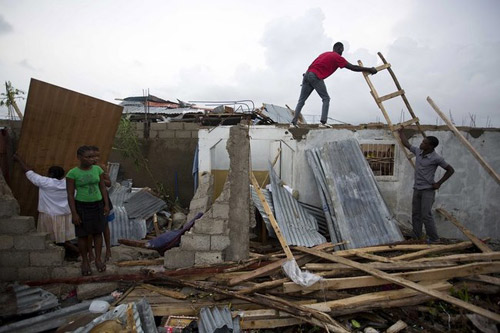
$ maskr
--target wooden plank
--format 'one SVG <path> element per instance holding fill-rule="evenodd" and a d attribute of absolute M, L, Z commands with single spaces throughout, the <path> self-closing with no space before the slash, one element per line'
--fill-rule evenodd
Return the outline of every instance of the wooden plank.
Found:
<path fill-rule="evenodd" d="M 286 317 L 288 318 L 263 319 L 248 319 L 240 321 L 240 328 L 244 330 L 261 329 L 272 329 L 276 328 L 283 327 L 298 325 L 304 323 L 302 319 Z"/>
<path fill-rule="evenodd" d="M 498 286 L 500 286 L 500 278 L 486 275 L 477 275 L 469 278 L 468 279 L 470 280 L 483 282 L 491 284 Z"/>
<path fill-rule="evenodd" d="M 261 267 L 244 275 L 236 277 L 230 280 L 228 283 L 229 286 L 233 286 L 245 281 L 251 280 L 251 279 L 268 274 L 270 274 L 275 271 L 281 269 L 281 265 L 285 263 L 288 259 L 285 258 L 271 263 L 263 267 Z"/>
<path fill-rule="evenodd" d="M 500 272 L 500 262 L 494 263 L 475 263 L 458 266 L 432 269 L 391 274 L 388 275 L 397 278 L 402 278 L 411 281 L 442 280 L 471 276 L 479 274 L 483 274 L 496 273 Z M 370 275 L 368 276 L 348 277 L 344 278 L 322 279 L 317 283 L 309 287 L 303 287 L 292 282 L 287 282 L 283 284 L 283 293 L 289 293 L 299 291 L 310 291 L 323 289 L 330 290 L 336 290 L 358 288 L 376 286 L 387 284 L 386 279 Z M 363 264 L 366 268 L 374 269 L 365 264 Z"/>
<path fill-rule="evenodd" d="M 434 261 L 425 262 L 409 261 L 411 262 L 401 261 L 390 263 L 383 263 L 377 262 L 365 263 L 369 266 L 377 269 L 384 270 L 412 270 L 445 267 L 453 266 L 457 265 L 457 262 L 451 260 L 447 261 L 440 261 L 432 262 Z M 356 269 L 346 265 L 330 263 L 309 263 L 311 264 L 306 264 L 304 268 L 311 271 L 329 271 L 333 273 L 337 273 L 342 274 L 356 270 Z M 470 261 L 476 261 L 474 260 L 467 260 Z"/>
<path fill-rule="evenodd" d="M 478 161 L 481 165 L 494 180 L 500 185 L 500 177 L 498 173 L 494 170 L 474 148 L 470 143 L 459 131 L 454 125 L 447 117 L 439 108 L 430 97 L 426 97 L 428 102 L 439 116 L 441 117 L 448 127 L 472 154 Z"/>
<path fill-rule="evenodd" d="M 479 261 L 500 260 L 500 252 L 490 252 L 488 253 L 475 253 L 459 254 L 437 257 L 423 258 L 417 259 L 411 262 L 425 262 L 448 261 L 460 262 Z"/>
<path fill-rule="evenodd" d="M 263 206 L 264 210 L 267 215 L 269 220 L 282 247 L 286 255 L 288 260 L 293 260 L 294 258 L 292 253 L 288 246 L 287 242 L 282 234 L 278 224 L 274 217 L 274 215 L 271 210 L 268 204 L 252 171 L 250 171 L 250 176 L 251 182 Z"/>
<path fill-rule="evenodd" d="M 338 300 L 316 303 L 305 306 L 320 311 L 329 312 L 341 308 L 346 308 L 359 307 L 376 303 L 381 303 L 385 301 L 407 298 L 419 294 L 417 291 L 407 288 L 396 290 L 367 293 Z M 422 286 L 430 289 L 439 290 L 445 290 L 449 289 L 453 286 L 445 281 L 426 281 L 419 284 Z"/>
<path fill-rule="evenodd" d="M 397 333 L 407 328 L 408 326 L 404 321 L 400 320 L 398 320 L 395 324 L 391 325 L 386 331 L 385 333 Z"/>
<path fill-rule="evenodd" d="M 353 249 L 343 250 L 334 252 L 335 255 L 343 257 L 354 256 L 360 253 L 373 253 L 395 251 L 407 251 L 420 250 L 431 249 L 439 245 L 419 244 L 397 244 L 395 245 L 389 245 L 375 246 Z"/>
<path fill-rule="evenodd" d="M 443 208 L 437 208 L 436 211 L 442 215 L 449 221 L 452 223 L 467 237 L 483 252 L 492 252 L 494 251 L 490 248 L 478 238 L 468 229 L 464 226 L 450 213 Z"/>
<path fill-rule="evenodd" d="M 302 248 L 302 251 L 319 257 L 325 259 L 348 265 L 375 276 L 391 282 L 420 292 L 434 297 L 483 316 L 500 323 L 500 315 L 492 312 L 488 310 L 453 297 L 441 292 L 430 289 L 413 282 L 400 277 L 395 276 L 376 269 L 371 268 L 367 265 L 361 264 L 351 260 L 330 254 L 324 253 L 320 251 Z"/>
<path fill-rule="evenodd" d="M 395 92 L 379 97 L 377 101 L 379 103 L 405 94 L 405 91 L 401 89 Z"/>
<path fill-rule="evenodd" d="M 401 123 L 396 124 L 393 128 L 393 131 L 397 131 L 402 128 L 419 122 L 419 118 L 416 117 Z"/>
<path fill-rule="evenodd" d="M 120 120 L 123 107 L 41 81 L 35 79 L 31 79 L 17 152 L 34 171 L 45 176 L 48 168 L 53 165 L 59 165 L 67 171 L 79 164 L 76 154 L 77 148 L 82 145 L 94 145 L 100 148 L 101 163 L 105 164 L 108 158 Z M 18 164 L 14 164 L 13 172 L 10 181 L 12 191 L 21 208 L 21 215 L 35 216 L 37 209 L 38 188 L 28 181 Z"/>
<path fill-rule="evenodd" d="M 397 256 L 391 259 L 398 260 L 406 260 L 420 258 L 430 254 L 434 254 L 442 252 L 451 251 L 462 250 L 471 247 L 473 244 L 469 241 L 465 242 L 462 242 L 454 244 L 446 245 L 436 245 L 429 249 L 420 251 L 413 253 Z"/>
<path fill-rule="evenodd" d="M 171 297 L 177 299 L 186 299 L 188 296 L 180 292 L 173 290 L 171 290 L 148 284 L 141 284 L 141 287 L 155 292 L 165 296 Z"/>
<path fill-rule="evenodd" d="M 398 261 L 391 258 L 375 255 L 368 253 L 359 252 L 357 255 L 358 257 L 375 261 L 386 263 L 393 263 Z"/>
<path fill-rule="evenodd" d="M 384 70 L 389 68 L 392 66 L 388 63 L 375 67 L 378 73 L 379 72 L 382 70 Z"/>

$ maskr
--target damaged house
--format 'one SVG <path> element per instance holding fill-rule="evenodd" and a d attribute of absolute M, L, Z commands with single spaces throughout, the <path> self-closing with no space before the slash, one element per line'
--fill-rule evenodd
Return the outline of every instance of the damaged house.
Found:
<path fill-rule="evenodd" d="M 477 154 L 472 154 L 449 126 L 407 125 L 404 132 L 414 145 L 422 140 L 421 130 L 440 139 L 438 153 L 454 166 L 456 173 L 439 191 L 434 207 L 439 236 L 447 239 L 438 245 L 406 240 L 411 223 L 411 199 L 414 170 L 393 132 L 393 124 L 336 125 L 329 129 L 303 123 L 297 128 L 288 125 L 293 115 L 288 108 L 265 104 L 260 109 L 241 107 L 242 101 L 201 108 L 192 103 L 173 102 L 155 97 L 123 99 L 122 104 L 150 172 L 136 166 L 138 161 L 111 148 L 115 130 L 90 143 L 103 147 L 103 159 L 113 163 L 115 183 L 110 192 L 118 217 L 113 233 L 114 252 L 106 273 L 81 278 L 77 263 L 68 268 L 61 248 L 47 243 L 43 235 L 36 235 L 33 210 L 18 210 L 17 204 L 28 208 L 27 202 L 36 202 L 34 189 L 27 197 L 14 185 L 12 191 L 2 182 L 1 238 L 0 255 L 3 281 L 17 281 L 32 286 L 75 286 L 84 294 L 84 286 L 102 287 L 101 297 L 116 289 L 125 292 L 117 300 L 107 299 L 115 308 L 116 317 L 106 314 L 83 323 L 77 327 L 90 329 L 116 318 L 123 325 L 142 326 L 144 331 L 155 332 L 157 327 L 184 327 L 196 322 L 199 330 L 213 331 L 224 326 L 230 330 L 269 329 L 305 324 L 336 332 L 346 332 L 369 327 L 380 330 L 413 332 L 411 325 L 430 331 L 444 329 L 443 322 L 436 318 L 431 325 L 427 319 L 431 312 L 414 307 L 436 299 L 452 306 L 453 327 L 493 327 L 500 321 L 498 304 L 500 261 L 496 240 L 500 239 L 499 214 L 500 186 L 493 173 L 483 166 L 478 157 L 494 170 L 500 170 L 499 129 L 458 128 Z M 46 121 L 55 117 L 41 99 L 37 107 L 27 110 L 17 150 L 32 149 L 22 142 L 30 126 L 40 126 L 33 110 L 46 111 Z M 172 202 L 185 209 L 185 222 L 174 228 L 168 223 L 160 229 L 154 219 L 173 207 Z M 298 277 L 310 270 L 320 281 L 309 285 L 300 284 L 282 265 L 295 261 Z M 105 111 L 114 117 L 99 126 L 117 129 L 121 111 L 112 109 L 91 114 L 97 122 Z M 0 325 L 0 332 L 33 330 L 33 323 L 20 322 Z M 484 296 L 485 302 L 466 301 L 451 290 L 467 290 Z M 75 164 L 73 153 L 76 142 L 69 142 L 60 158 L 66 166 Z M 147 246 L 174 229 L 179 230 L 154 250 Z M 51 88 L 35 79 L 29 93 Z M 168 188 L 168 198 L 158 198 L 157 182 Z M 47 330 L 71 324 L 70 316 L 64 317 Z M 164 215 L 167 220 L 176 215 L 174 209 Z M 79 112 L 74 112 L 73 123 L 77 128 Z M 459 314 L 466 309 L 467 325 Z M 142 257 L 124 255 L 132 252 L 143 253 Z M 80 101 L 87 109 L 91 100 Z"/>

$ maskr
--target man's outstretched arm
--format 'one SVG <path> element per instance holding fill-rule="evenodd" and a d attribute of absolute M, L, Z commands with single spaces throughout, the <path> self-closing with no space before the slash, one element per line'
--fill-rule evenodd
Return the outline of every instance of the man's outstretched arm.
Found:
<path fill-rule="evenodd" d="M 352 63 L 346 63 L 348 64 L 344 67 L 352 71 L 359 72 L 367 72 L 372 74 L 376 74 L 377 72 L 376 68 L 374 67 L 364 67 L 356 65 L 350 64 Z"/>
<path fill-rule="evenodd" d="M 406 137 L 403 132 L 403 128 L 399 128 L 401 129 L 398 129 L 398 133 L 401 141 L 404 146 L 408 149 L 410 149 L 411 145 Z"/>

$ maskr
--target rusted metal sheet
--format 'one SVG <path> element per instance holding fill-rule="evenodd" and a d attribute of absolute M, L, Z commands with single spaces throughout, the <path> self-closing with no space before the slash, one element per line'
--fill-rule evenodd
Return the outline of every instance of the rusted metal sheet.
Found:
<path fill-rule="evenodd" d="M 123 107 L 41 81 L 32 78 L 30 85 L 24 117 L 17 152 L 35 172 L 46 176 L 48 168 L 53 165 L 60 165 L 67 171 L 78 164 L 76 153 L 78 147 L 84 145 L 93 145 L 100 148 L 101 163 L 105 163 L 110 153 L 115 134 L 118 127 Z M 21 207 L 21 214 L 35 216 L 36 212 L 38 191 L 26 178 L 19 166 L 15 165 L 12 176 L 12 190 Z"/>

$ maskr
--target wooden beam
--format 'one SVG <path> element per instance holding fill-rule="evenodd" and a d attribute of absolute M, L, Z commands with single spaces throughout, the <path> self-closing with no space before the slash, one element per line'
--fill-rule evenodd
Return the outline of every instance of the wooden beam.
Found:
<path fill-rule="evenodd" d="M 160 294 L 169 297 L 177 299 L 186 299 L 188 296 L 180 292 L 163 288 L 148 284 L 141 284 L 140 286 L 144 288 Z"/>
<path fill-rule="evenodd" d="M 468 241 L 466 242 L 462 242 L 454 244 L 446 245 L 436 245 L 429 249 L 416 252 L 402 255 L 391 258 L 394 260 L 406 260 L 419 258 L 430 254 L 434 254 L 442 252 L 451 251 L 462 250 L 472 246 L 472 242 Z"/>
<path fill-rule="evenodd" d="M 427 100 L 437 114 L 441 117 L 448 127 L 472 154 L 478 161 L 481 165 L 494 180 L 500 185 L 500 176 L 483 158 L 474 148 L 470 143 L 459 131 L 454 125 L 447 117 L 439 108 L 430 97 L 427 97 Z"/>
<path fill-rule="evenodd" d="M 478 281 L 487 283 L 492 284 L 498 286 L 500 286 L 500 278 L 486 275 L 477 275 L 475 276 L 470 277 L 467 279 L 474 281 Z"/>
<path fill-rule="evenodd" d="M 288 260 L 293 260 L 294 258 L 292 253 L 283 235 L 282 234 L 278 224 L 274 217 L 274 216 L 268 204 L 252 171 L 250 171 L 250 176 L 251 182 L 263 206 L 264 210 L 267 215 L 269 220 L 282 247 L 285 253 Z"/>
<path fill-rule="evenodd" d="M 388 63 L 386 64 L 385 64 L 375 67 L 378 73 L 379 72 L 382 70 L 384 70 L 389 68 L 392 66 Z"/>
<path fill-rule="evenodd" d="M 242 319 L 240 323 L 240 328 L 244 330 L 267 329 L 273 329 L 275 328 L 299 325 L 305 322 L 298 318 L 284 317 L 286 318 L 257 319 Z"/>
<path fill-rule="evenodd" d="M 357 255 L 357 253 L 368 253 L 366 252 L 373 253 L 381 252 L 398 251 L 409 251 L 418 250 L 431 249 L 439 245 L 419 244 L 397 244 L 395 245 L 387 245 L 367 247 L 354 249 L 344 250 L 333 252 L 338 256 L 344 257 L 353 256 Z"/>
<path fill-rule="evenodd" d="M 408 327 L 408 326 L 404 321 L 400 320 L 399 320 L 394 324 L 392 325 L 387 329 L 385 333 L 397 333 L 404 329 Z"/>
<path fill-rule="evenodd" d="M 359 252 L 357 255 L 358 257 L 371 260 L 374 261 L 386 263 L 393 263 L 398 262 L 398 261 L 391 258 L 375 255 L 368 253 Z"/>
<path fill-rule="evenodd" d="M 405 94 L 405 91 L 401 89 L 395 92 L 382 96 L 378 98 L 377 102 L 380 103 L 387 100 L 391 99 L 395 97 L 400 96 Z"/>
<path fill-rule="evenodd" d="M 369 266 L 344 258 L 331 254 L 324 253 L 316 250 L 312 250 L 302 247 L 302 251 L 319 257 L 324 259 L 348 265 L 375 276 L 386 280 L 404 287 L 406 287 L 434 297 L 483 316 L 500 323 L 500 315 L 480 307 L 461 300 L 444 293 L 427 288 L 416 283 L 397 276 L 392 276 L 392 275 L 379 270 L 371 268 Z"/>
<path fill-rule="evenodd" d="M 420 258 L 411 262 L 428 262 L 447 261 L 462 262 L 479 261 L 500 260 L 500 252 L 490 252 L 488 253 L 476 253 L 458 254 L 438 257 Z"/>
<path fill-rule="evenodd" d="M 482 262 L 450 267 L 431 269 L 427 270 L 398 273 L 389 275 L 396 278 L 402 278 L 411 281 L 440 280 L 445 280 L 453 278 L 465 277 L 479 274 L 500 273 L 500 262 L 489 263 Z M 369 275 L 368 276 L 348 277 L 343 278 L 325 279 L 321 280 L 317 283 L 309 287 L 303 287 L 292 282 L 287 282 L 283 284 L 283 293 L 289 293 L 299 291 L 310 291 L 323 289 L 332 290 L 336 290 L 358 288 L 375 286 L 387 284 L 386 279 L 375 276 Z M 366 264 L 361 264 L 370 269 L 374 269 Z"/>
<path fill-rule="evenodd" d="M 370 305 L 371 306 L 382 303 L 385 301 L 400 299 L 411 297 L 419 294 L 417 291 L 407 288 L 396 290 L 367 293 L 343 299 L 305 305 L 307 307 L 321 311 L 329 312 L 344 308 L 352 308 Z M 423 287 L 436 290 L 447 290 L 453 286 L 445 281 L 427 281 L 420 284 Z"/>
<path fill-rule="evenodd" d="M 493 252 L 493 250 L 491 249 L 471 232 L 471 231 L 464 226 L 450 213 L 443 208 L 437 208 L 436 211 L 442 215 L 449 221 L 455 225 L 464 235 L 468 238 L 483 252 Z"/>
<path fill-rule="evenodd" d="M 116 265 L 120 267 L 139 266 L 148 266 L 163 265 L 164 263 L 164 259 L 162 258 L 160 259 L 138 260 L 124 261 L 117 262 Z"/>

